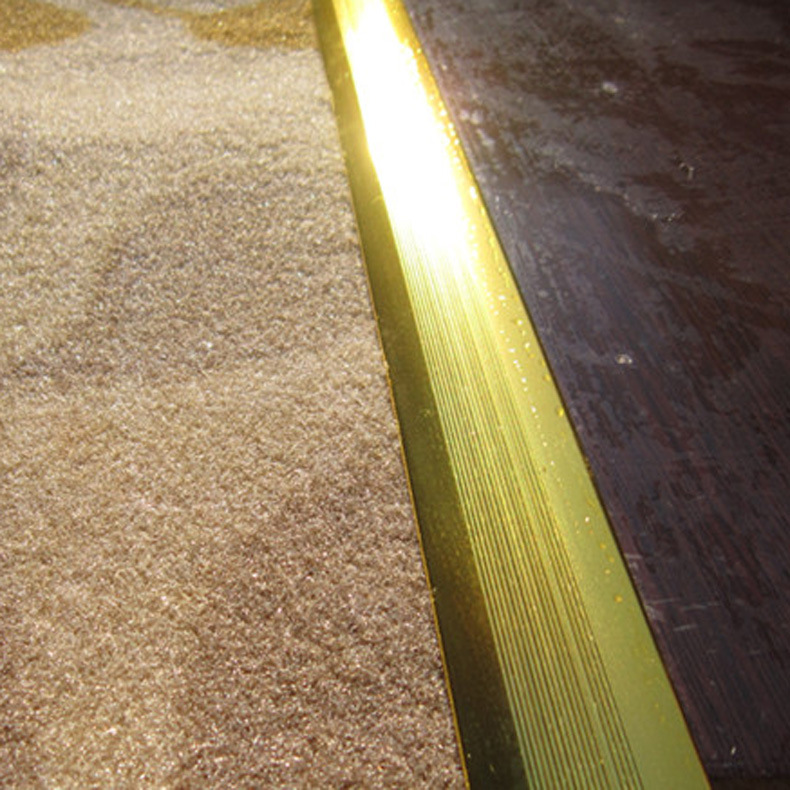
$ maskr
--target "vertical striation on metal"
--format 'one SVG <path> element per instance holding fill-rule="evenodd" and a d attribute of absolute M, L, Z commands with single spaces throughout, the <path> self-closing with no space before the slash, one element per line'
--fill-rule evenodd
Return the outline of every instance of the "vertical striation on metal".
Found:
<path fill-rule="evenodd" d="M 372 294 L 391 379 L 428 575 L 430 580 L 467 775 L 472 786 L 695 788 L 707 782 L 538 340 L 405 10 L 394 0 L 314 0 L 318 26 L 340 126 Z"/>

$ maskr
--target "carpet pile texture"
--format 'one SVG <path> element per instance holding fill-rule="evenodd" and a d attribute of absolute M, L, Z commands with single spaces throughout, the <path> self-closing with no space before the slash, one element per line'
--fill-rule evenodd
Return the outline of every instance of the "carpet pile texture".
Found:
<path fill-rule="evenodd" d="M 0 785 L 22 787 L 458 787 L 463 785 L 428 594 L 339 149 L 320 56 L 301 32 L 277 38 L 269 18 L 264 38 L 233 47 L 191 30 L 188 15 L 229 13 L 228 19 L 266 18 L 265 2 L 240 13 L 236 2 L 149 4 L 58 0 L 57 6 L 13 0 L 13 13 L 32 21 L 0 54 Z M 295 30 L 304 26 L 304 4 L 292 3 Z M 277 2 L 278 24 L 288 25 L 288 3 Z M 46 35 L 51 13 L 63 35 Z"/>

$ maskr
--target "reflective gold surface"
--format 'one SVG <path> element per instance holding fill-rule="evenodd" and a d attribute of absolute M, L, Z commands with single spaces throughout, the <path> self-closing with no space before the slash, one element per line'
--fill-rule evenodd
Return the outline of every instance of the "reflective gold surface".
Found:
<path fill-rule="evenodd" d="M 475 786 L 596 787 L 705 787 L 705 778 L 541 348 L 405 12 L 399 3 L 380 0 L 316 0 L 319 30 L 334 91 L 373 296 L 389 366 L 429 576 L 431 580 L 468 777 Z"/>

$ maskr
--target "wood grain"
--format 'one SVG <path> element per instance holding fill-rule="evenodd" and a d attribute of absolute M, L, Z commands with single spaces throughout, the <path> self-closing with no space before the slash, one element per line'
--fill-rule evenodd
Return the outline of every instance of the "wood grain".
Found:
<path fill-rule="evenodd" d="M 788 372 L 790 286 L 786 275 L 790 246 L 790 31 L 781 1 L 712 0 L 682 6 L 667 0 L 564 2 L 526 0 L 406 0 L 559 383 L 706 768 L 713 778 L 790 777 L 790 525 L 787 513 L 790 437 L 790 376 Z"/>

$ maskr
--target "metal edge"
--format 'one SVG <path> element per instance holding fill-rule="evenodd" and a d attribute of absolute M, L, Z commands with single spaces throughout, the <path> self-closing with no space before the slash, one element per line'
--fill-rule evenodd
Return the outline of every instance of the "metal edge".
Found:
<path fill-rule="evenodd" d="M 389 364 L 393 397 L 400 423 L 406 463 L 417 517 L 468 779 L 473 786 L 524 786 L 527 782 L 540 784 L 541 773 L 529 764 L 503 677 L 506 672 L 493 635 L 490 607 L 486 603 L 467 523 L 435 393 L 390 217 L 367 146 L 356 91 L 338 18 L 336 0 L 314 0 L 317 27 L 334 98 L 381 341 Z M 636 679 L 626 687 L 649 687 L 644 701 L 655 709 L 640 717 L 629 711 L 624 719 L 641 725 L 634 786 L 665 787 L 670 776 L 673 787 L 706 787 L 706 780 L 621 558 L 611 559 L 618 552 L 571 428 L 558 407 L 554 409 L 560 416 L 562 453 L 578 457 L 573 463 L 582 467 L 586 482 L 578 483 L 579 469 L 574 470 L 574 484 L 583 487 L 582 499 L 601 510 L 603 533 L 607 539 L 605 564 L 616 566 L 620 592 L 597 620 L 599 627 L 615 611 L 615 630 L 636 629 L 626 655 L 610 650 L 605 662 L 609 673 L 632 673 L 637 663 Z M 585 560 L 591 542 L 587 539 L 568 560 L 577 575 L 599 570 L 602 557 Z M 387 3 L 401 35 L 408 40 L 420 59 L 419 45 L 401 3 Z M 439 94 L 423 58 L 420 69 L 429 91 Z M 562 404 L 555 387 L 550 381 L 549 403 Z M 601 524 L 591 531 L 592 541 L 601 547 Z M 500 285 L 518 294 L 506 273 Z M 544 358 L 535 363 L 534 373 L 548 369 Z M 488 230 L 498 255 L 504 257 L 492 229 Z M 645 743 L 653 742 L 652 756 L 645 756 Z M 471 189 L 474 185 L 468 165 L 464 164 Z M 558 487 L 550 481 L 545 486 L 549 494 Z M 624 621 L 618 614 L 628 610 Z M 525 311 L 519 296 L 519 310 Z"/>

